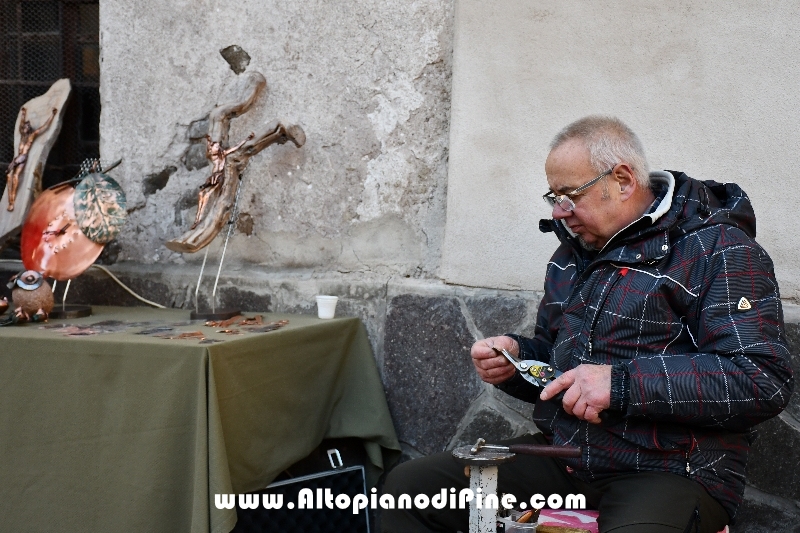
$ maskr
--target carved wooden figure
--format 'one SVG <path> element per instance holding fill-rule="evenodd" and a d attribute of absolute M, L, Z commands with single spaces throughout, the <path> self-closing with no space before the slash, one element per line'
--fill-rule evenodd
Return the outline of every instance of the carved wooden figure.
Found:
<path fill-rule="evenodd" d="M 48 128 L 58 112 L 57 108 L 52 108 L 52 113 L 40 127 L 34 130 L 29 120 L 27 120 L 27 111 L 25 107 L 21 107 L 21 118 L 19 128 L 20 138 L 18 154 L 9 165 L 6 173 L 8 192 L 8 202 L 7 211 L 13 211 L 19 182 L 19 178 L 24 168 L 27 161 L 28 154 L 37 136 Z"/>
<path fill-rule="evenodd" d="M 46 93 L 27 101 L 19 112 L 14 130 L 14 160 L 0 177 L 0 190 L 3 194 L 0 198 L 0 250 L 12 238 L 19 233 L 24 222 L 30 205 L 41 190 L 42 177 L 48 155 L 60 132 L 65 106 L 71 90 L 70 80 L 65 78 L 55 82 Z M 7 186 L 2 191 L 3 179 L 8 176 Z"/>
<path fill-rule="evenodd" d="M 251 133 L 247 138 L 237 145 L 224 151 L 220 143 L 212 141 L 210 135 L 206 135 L 207 144 L 206 157 L 211 161 L 212 167 L 212 174 L 204 184 L 200 187 L 200 191 L 198 195 L 198 205 L 196 217 L 192 229 L 196 227 L 204 215 L 205 208 L 209 197 L 217 191 L 224 181 L 224 169 L 227 156 L 237 151 L 248 141 L 254 138 L 255 134 Z"/>
<path fill-rule="evenodd" d="M 241 143 L 232 148 L 222 149 L 227 145 L 231 119 L 249 110 L 257 98 L 266 87 L 267 83 L 263 75 L 257 72 L 251 72 L 242 76 L 239 98 L 215 108 L 209 115 L 209 132 L 207 138 L 207 156 L 212 164 L 212 174 L 201 188 L 197 215 L 191 228 L 181 236 L 166 243 L 167 248 L 176 252 L 193 253 L 202 249 L 212 241 L 231 217 L 241 176 L 251 157 L 273 144 L 283 144 L 290 141 L 300 148 L 305 142 L 305 134 L 299 125 L 286 126 L 277 120 L 271 122 L 263 129 L 252 134 Z"/>

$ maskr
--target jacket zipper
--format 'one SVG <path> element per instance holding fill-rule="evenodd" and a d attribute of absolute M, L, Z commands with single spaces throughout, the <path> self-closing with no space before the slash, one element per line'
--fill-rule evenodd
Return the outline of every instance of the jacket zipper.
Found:
<path fill-rule="evenodd" d="M 589 329 L 587 344 L 588 356 L 590 360 L 592 356 L 593 345 L 592 347 L 593 336 L 602 311 L 612 290 L 621 279 L 623 277 L 618 269 L 615 277 L 608 287 L 601 301 L 598 302 L 596 312 Z M 600 282 L 599 280 L 593 288 L 593 292 Z"/>

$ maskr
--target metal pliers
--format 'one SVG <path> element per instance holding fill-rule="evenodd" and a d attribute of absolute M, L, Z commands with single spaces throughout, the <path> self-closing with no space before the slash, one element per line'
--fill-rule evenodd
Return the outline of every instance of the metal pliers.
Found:
<path fill-rule="evenodd" d="M 493 347 L 493 350 L 505 356 L 519 372 L 523 378 L 530 383 L 542 389 L 550 383 L 564 373 L 555 369 L 552 365 L 536 360 L 521 360 L 510 354 L 506 349 Z M 599 413 L 599 418 L 604 422 L 610 422 L 614 421 L 620 417 L 620 413 L 613 413 L 608 410 L 604 410 Z M 565 390 L 560 392 L 548 400 L 561 403 L 566 392 Z"/>
<path fill-rule="evenodd" d="M 510 354 L 506 349 L 493 347 L 496 352 L 500 353 L 506 357 L 520 373 L 525 380 L 539 388 L 543 388 L 553 380 L 560 376 L 563 372 L 556 370 L 553 366 L 543 362 L 535 360 L 521 360 Z"/>

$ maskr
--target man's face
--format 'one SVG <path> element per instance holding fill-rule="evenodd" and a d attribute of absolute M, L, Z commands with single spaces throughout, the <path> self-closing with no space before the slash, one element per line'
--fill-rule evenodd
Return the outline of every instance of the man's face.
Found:
<path fill-rule="evenodd" d="M 553 208 L 552 215 L 554 219 L 561 220 L 577 235 L 582 247 L 589 249 L 601 249 L 615 233 L 625 225 L 620 219 L 618 211 L 619 200 L 614 192 L 618 189 L 612 175 L 604 178 L 583 192 L 571 197 L 575 205 L 574 211 L 564 211 L 557 202 Z M 549 155 L 545 164 L 545 170 L 549 187 L 557 195 L 571 192 L 596 177 L 599 173 L 590 163 L 590 154 L 580 140 L 570 140 L 555 148 Z"/>

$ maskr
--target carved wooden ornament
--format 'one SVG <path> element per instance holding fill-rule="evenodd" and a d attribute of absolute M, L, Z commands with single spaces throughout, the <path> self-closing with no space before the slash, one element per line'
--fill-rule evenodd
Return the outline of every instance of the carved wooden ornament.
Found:
<path fill-rule="evenodd" d="M 27 118 L 35 127 L 44 124 L 56 108 L 55 118 L 46 130 L 37 136 L 26 155 L 27 159 L 19 177 L 16 200 L 14 209 L 9 212 L 9 191 L 5 190 L 0 201 L 0 249 L 7 239 L 17 235 L 26 217 L 29 206 L 41 189 L 42 174 L 50 149 L 55 143 L 60 132 L 64 109 L 71 90 L 70 79 L 61 79 L 54 83 L 46 93 L 25 103 Z M 21 134 L 19 130 L 22 117 L 21 109 L 14 129 L 14 154 L 19 153 Z"/>
<path fill-rule="evenodd" d="M 167 248 L 176 252 L 195 253 L 210 244 L 231 217 L 241 176 L 251 157 L 273 144 L 283 144 L 290 141 L 298 147 L 304 146 L 306 138 L 302 128 L 296 124 L 287 126 L 275 119 L 260 130 L 256 132 L 236 149 L 224 157 L 223 178 L 220 183 L 212 188 L 207 184 L 203 187 L 208 189 L 201 192 L 199 205 L 206 207 L 190 229 L 181 236 L 166 243 Z M 215 108 L 209 115 L 209 142 L 220 144 L 223 150 L 228 150 L 228 138 L 231 119 L 249 110 L 259 95 L 265 88 L 267 83 L 263 75 L 257 72 L 251 72 L 242 76 L 239 98 Z"/>

